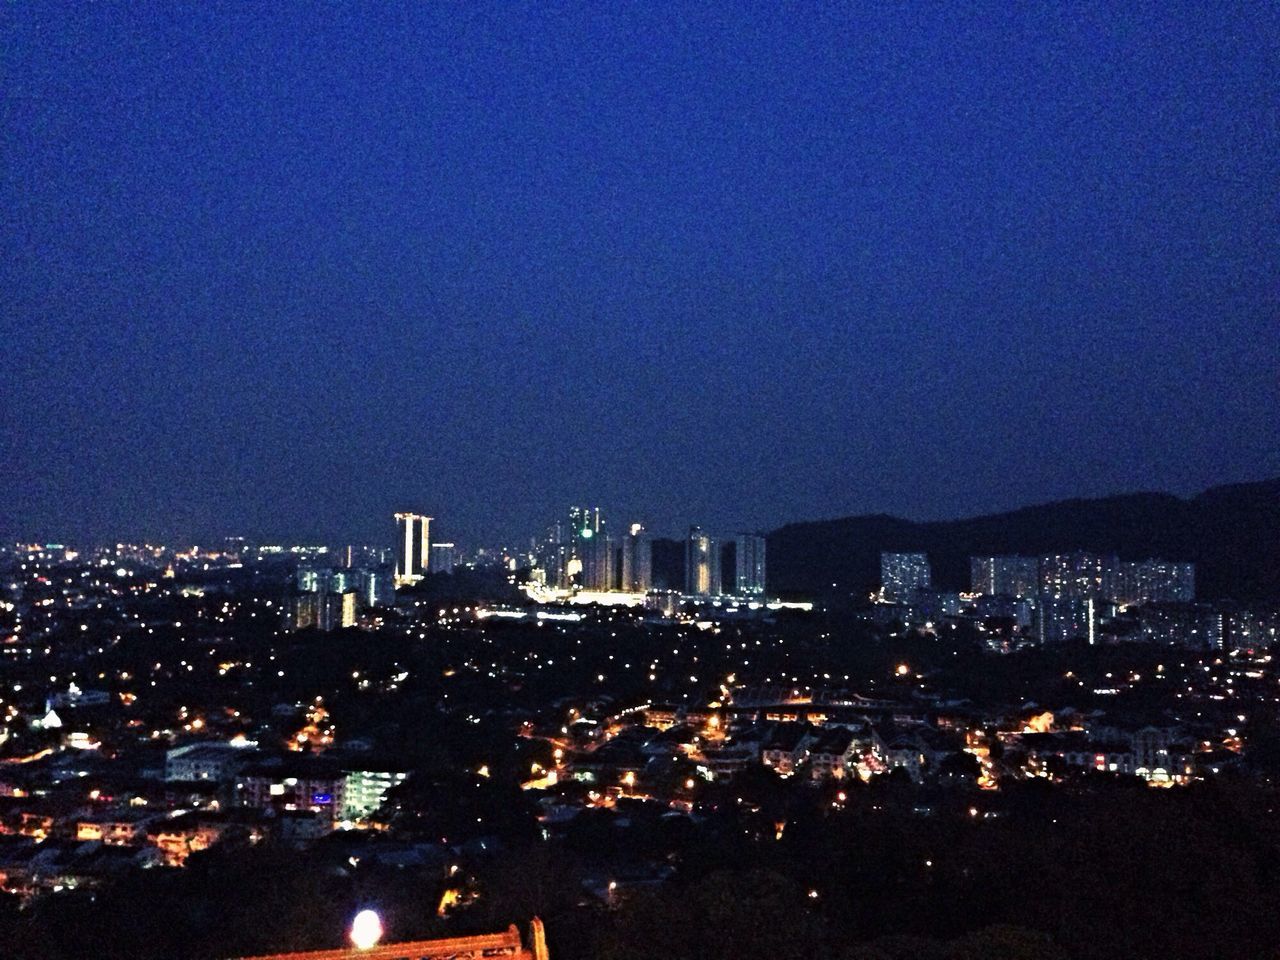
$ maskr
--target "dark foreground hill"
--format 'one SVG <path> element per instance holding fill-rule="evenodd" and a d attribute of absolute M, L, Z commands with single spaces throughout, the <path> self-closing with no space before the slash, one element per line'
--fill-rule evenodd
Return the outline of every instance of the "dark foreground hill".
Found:
<path fill-rule="evenodd" d="M 985 554 L 1036 554 L 1085 550 L 1115 554 L 1128 561 L 1157 557 L 1197 563 L 1197 595 L 1205 599 L 1280 600 L 1280 478 L 1270 480 L 1212 488 L 1189 500 L 1163 493 L 1140 493 L 1089 500 L 1077 499 L 1023 508 L 1012 512 L 954 521 L 919 523 L 881 515 L 787 524 L 768 535 L 768 574 L 772 593 L 816 595 L 867 591 L 878 585 L 880 551 L 923 551 L 931 556 L 935 585 L 947 590 L 969 586 L 969 556 Z"/>

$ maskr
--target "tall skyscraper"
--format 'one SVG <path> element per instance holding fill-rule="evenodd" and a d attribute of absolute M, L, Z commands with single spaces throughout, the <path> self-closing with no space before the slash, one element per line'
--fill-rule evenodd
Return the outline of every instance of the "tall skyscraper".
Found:
<path fill-rule="evenodd" d="M 617 583 L 616 566 L 618 544 L 612 537 L 605 533 L 598 532 L 581 542 L 583 568 L 582 573 L 582 584 L 587 590 L 606 591 L 614 589 Z"/>
<path fill-rule="evenodd" d="M 622 544 L 621 576 L 620 589 L 626 592 L 637 593 L 647 593 L 652 587 L 652 539 L 641 524 L 633 523 Z"/>
<path fill-rule="evenodd" d="M 430 565 L 429 534 L 429 525 L 433 518 L 418 514 L 405 512 L 394 514 L 398 525 L 397 558 L 395 577 L 396 588 L 411 585 L 421 582 Z"/>
<path fill-rule="evenodd" d="M 918 591 L 930 589 L 931 583 L 931 568 L 926 553 L 900 553 L 882 552 L 881 557 L 881 572 L 882 596 L 886 601 L 896 603 L 908 603 L 914 600 Z"/>
<path fill-rule="evenodd" d="M 766 578 L 766 541 L 764 536 L 755 534 L 739 534 L 736 539 L 736 593 L 740 596 L 763 596 L 765 592 Z"/>
<path fill-rule="evenodd" d="M 699 526 L 691 526 L 686 544 L 686 594 L 698 596 L 712 596 L 722 593 L 720 562 L 720 544 L 718 540 L 708 535 Z"/>

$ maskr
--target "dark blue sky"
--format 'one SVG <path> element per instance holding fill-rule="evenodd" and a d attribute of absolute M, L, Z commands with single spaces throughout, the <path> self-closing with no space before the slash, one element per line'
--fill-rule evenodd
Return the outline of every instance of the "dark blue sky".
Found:
<path fill-rule="evenodd" d="M 597 503 L 666 532 L 693 521 L 724 530 L 867 511 L 946 518 L 1062 497 L 1145 489 L 1183 491 L 1280 473 L 1280 106 L 1280 7 L 1263 3 L 955 6 L 589 5 L 19 4 L 4 5 L 0 420 L 0 537 L 206 539 L 229 532 L 295 540 L 389 537 L 393 508 L 432 512 L 442 535 L 471 543 L 528 533 L 570 502 Z"/>

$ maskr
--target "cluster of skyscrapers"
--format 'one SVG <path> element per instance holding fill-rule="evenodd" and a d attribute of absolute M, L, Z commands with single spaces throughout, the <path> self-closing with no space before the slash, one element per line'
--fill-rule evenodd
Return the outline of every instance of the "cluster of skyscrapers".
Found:
<path fill-rule="evenodd" d="M 366 608 L 388 606 L 394 602 L 394 582 L 390 570 L 384 566 L 330 568 L 307 564 L 299 567 L 296 573 L 293 593 L 285 600 L 284 623 L 287 629 L 300 630 L 313 627 L 325 631 L 355 627 L 359 611 Z"/>
<path fill-rule="evenodd" d="M 1078 552 L 1040 556 L 991 556 L 970 558 L 971 588 L 973 593 L 1027 598 L 1042 595 L 1058 598 L 1085 598 L 1108 601 L 1124 606 L 1161 602 L 1192 602 L 1195 594 L 1195 564 L 1150 560 L 1134 562 L 1121 561 L 1115 556 Z"/>
<path fill-rule="evenodd" d="M 598 507 L 573 507 L 533 546 L 534 580 L 552 589 L 644 594 L 658 587 L 679 589 L 680 581 L 654 583 L 653 538 L 641 523 L 631 523 L 624 531 L 614 532 Z M 690 528 L 684 543 L 684 594 L 695 597 L 736 596 L 755 597 L 764 596 L 766 569 L 764 536 L 743 533 L 732 542 L 736 549 L 732 583 L 725 583 L 724 555 L 729 543 L 695 526 Z"/>
<path fill-rule="evenodd" d="M 549 526 L 543 538 L 534 544 L 532 553 L 535 577 L 551 588 L 562 590 L 580 589 L 596 592 L 618 591 L 641 594 L 652 588 L 652 541 L 642 524 L 632 523 L 625 533 L 616 534 L 610 529 L 598 507 L 571 507 L 564 516 Z"/>
<path fill-rule="evenodd" d="M 733 582 L 725 584 L 723 560 L 726 544 L 717 538 L 710 536 L 699 526 L 690 527 L 685 547 L 685 593 L 691 596 L 707 597 L 729 594 L 740 597 L 763 597 L 766 584 L 766 541 L 764 535 L 744 533 L 737 535 L 733 541 L 734 553 Z"/>
<path fill-rule="evenodd" d="M 588 593 L 642 595 L 659 590 L 694 598 L 733 597 L 763 599 L 766 587 L 766 541 L 763 535 L 743 532 L 731 540 L 714 537 L 696 525 L 690 528 L 684 542 L 683 570 L 679 569 L 678 543 L 668 542 L 667 562 L 659 581 L 655 582 L 654 539 L 642 523 L 634 522 L 615 532 L 599 508 L 575 506 L 550 525 L 542 539 L 534 542 L 528 559 L 532 568 L 531 580 L 543 588 L 575 594 Z M 286 628 L 331 630 L 354 626 L 361 610 L 395 604 L 395 590 L 421 584 L 430 573 L 453 573 L 455 558 L 454 544 L 431 542 L 432 517 L 414 512 L 395 513 L 396 533 L 393 567 L 386 552 L 355 546 L 344 548 L 341 570 L 310 559 L 298 568 L 295 586 L 286 599 L 284 618 Z"/>
<path fill-rule="evenodd" d="M 967 611 L 980 617 L 997 617 L 1011 620 L 1044 643 L 1079 637 L 1096 642 L 1098 626 L 1128 608 L 1157 604 L 1190 604 L 1195 596 L 1195 564 L 1159 560 L 1121 561 L 1115 556 L 1083 552 L 1037 556 L 1006 555 L 970 557 L 971 590 L 968 594 L 933 590 L 930 561 L 925 553 L 885 553 L 881 554 L 881 603 L 904 606 L 907 620 L 928 622 Z"/>
<path fill-rule="evenodd" d="M 684 594 L 689 597 L 704 598 L 727 596 L 749 599 L 764 598 L 766 586 L 766 541 L 763 535 L 747 533 L 739 534 L 730 542 L 713 536 L 697 525 L 690 527 L 684 543 Z M 725 558 L 729 549 L 734 551 L 732 565 L 726 565 Z"/>
<path fill-rule="evenodd" d="M 314 628 L 327 631 L 355 626 L 361 610 L 392 606 L 395 601 L 395 589 L 421 583 L 428 572 L 453 572 L 455 546 L 451 543 L 430 543 L 430 517 L 412 512 L 395 513 L 397 533 L 394 551 L 355 545 L 346 546 L 339 555 L 340 568 L 321 561 L 321 555 L 310 557 L 298 567 L 293 587 L 283 604 L 283 625 L 290 630 Z M 336 556 L 324 550 L 323 559 Z M 394 567 L 390 562 L 394 552 Z"/>

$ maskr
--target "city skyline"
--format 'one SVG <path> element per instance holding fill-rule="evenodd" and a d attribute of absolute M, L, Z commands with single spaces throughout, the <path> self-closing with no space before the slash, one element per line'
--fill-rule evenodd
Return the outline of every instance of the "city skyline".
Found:
<path fill-rule="evenodd" d="M 0 946 L 5 960 L 296 960 L 496 955 L 527 960 L 780 959 L 1277 960 L 1280 775 L 1280 326 L 1277 321 L 1280 4 L 506 4 L 205 1 L 199 4 L 9 3 L 0 7 L 5 112 L 0 137 Z"/>
<path fill-rule="evenodd" d="M 691 527 L 706 528 L 710 535 L 726 543 L 744 535 L 766 534 L 796 525 L 882 518 L 912 524 L 951 524 L 1015 516 L 1020 512 L 1076 503 L 1101 503 L 1133 497 L 1168 496 L 1186 503 L 1205 493 L 1280 483 L 1280 475 L 1250 482 L 1217 484 L 1185 494 L 1149 488 L 1125 490 L 1097 497 L 1075 497 L 1019 504 L 1004 510 L 927 519 L 877 513 L 798 517 L 752 527 L 744 524 L 711 525 L 691 520 L 687 513 L 668 511 L 677 518 L 671 527 L 658 526 L 637 511 L 592 506 L 598 524 L 612 523 L 611 533 L 621 537 L 630 526 L 638 526 L 648 538 L 684 543 Z M 150 536 L 122 531 L 95 538 L 64 536 L 60 530 L 47 531 L 27 530 L 15 535 L 0 531 L 0 543 L 63 543 L 73 546 L 105 546 L 115 543 L 149 543 L 180 547 L 199 546 L 217 550 L 226 542 L 248 539 L 254 543 L 307 548 L 321 546 L 346 551 L 360 547 L 394 548 L 405 536 L 399 517 L 404 503 L 380 518 L 381 522 L 362 521 L 360 529 L 373 531 L 367 536 L 304 536 L 296 531 L 282 530 L 279 525 L 266 532 L 215 526 L 206 536 L 197 537 L 183 532 L 175 536 Z M 447 546 L 465 551 L 503 549 L 524 552 L 548 533 L 548 520 L 558 512 L 553 506 L 542 509 L 529 528 L 511 531 L 488 539 L 462 539 L 448 517 L 424 517 L 436 526 L 427 536 L 431 545 Z M 569 513 L 589 508 L 573 507 Z M 388 526 L 388 516 L 396 526 Z M 416 518 L 425 516 L 411 511 Z"/>

